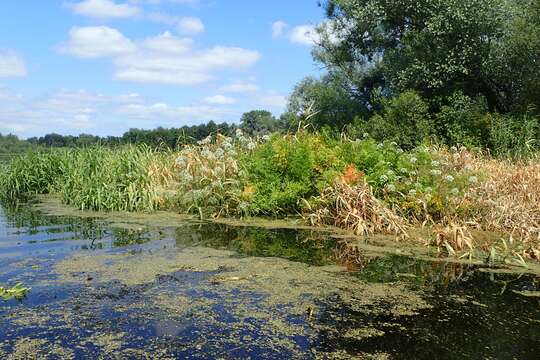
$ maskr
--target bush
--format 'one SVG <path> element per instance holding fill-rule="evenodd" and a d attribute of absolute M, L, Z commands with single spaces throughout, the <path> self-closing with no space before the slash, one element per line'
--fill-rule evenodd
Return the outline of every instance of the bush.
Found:
<path fill-rule="evenodd" d="M 416 93 L 412 91 L 406 91 L 398 96 L 387 100 L 383 100 L 382 104 L 383 108 L 382 112 L 373 116 L 364 124 L 357 122 L 355 131 L 357 136 L 363 131 L 378 141 L 388 141 L 396 143 L 405 149 L 411 149 L 417 146 L 433 134 L 427 103 Z"/>
<path fill-rule="evenodd" d="M 214 138 L 210 137 L 198 142 L 197 145 L 187 146 L 182 150 L 176 160 L 176 166 L 178 173 L 178 184 L 176 200 L 177 205 L 184 211 L 191 212 L 195 211 L 202 217 L 207 214 L 215 216 L 224 215 L 240 215 L 249 213 L 249 203 L 253 194 L 253 189 L 248 186 L 244 187 L 246 176 L 238 161 L 238 153 L 243 151 L 249 154 L 256 146 L 256 141 L 244 136 L 241 130 L 237 130 L 237 135 L 236 139 L 219 135 Z"/>
<path fill-rule="evenodd" d="M 335 148 L 328 145 L 320 135 L 300 132 L 295 135 L 273 136 L 265 143 L 256 148 L 253 154 L 244 155 L 241 160 L 247 171 L 249 183 L 254 189 L 254 196 L 251 207 L 252 213 L 261 214 L 293 213 L 301 210 L 303 201 L 317 194 L 332 183 L 334 178 L 344 166 Z"/>
<path fill-rule="evenodd" d="M 491 123 L 489 134 L 489 147 L 495 156 L 500 156 L 524 158 L 528 157 L 533 153 L 540 150 L 540 126 L 539 119 L 535 117 L 525 116 L 518 117 L 514 116 L 505 116 L 497 114 L 490 115 Z"/>
<path fill-rule="evenodd" d="M 384 201 L 397 212 L 404 216 L 424 219 L 428 217 L 437 218 L 441 217 L 452 210 L 451 202 L 463 194 L 469 183 L 477 180 L 475 175 L 468 169 L 461 168 L 448 160 L 460 152 L 456 149 L 454 155 L 445 156 L 436 150 L 421 146 L 406 153 L 393 142 L 377 143 L 372 139 L 343 142 L 340 146 L 340 158 L 346 163 L 352 165 L 365 176 L 367 183 L 372 186 L 376 196 Z"/>
<path fill-rule="evenodd" d="M 463 94 L 459 92 L 446 99 L 447 105 L 442 106 L 440 112 L 435 115 L 435 121 L 438 134 L 445 144 L 452 146 L 465 146 L 471 148 L 475 147 L 484 148 L 487 144 L 489 133 L 490 119 L 487 115 L 487 109 L 483 100 L 479 99 L 475 101 Z"/>

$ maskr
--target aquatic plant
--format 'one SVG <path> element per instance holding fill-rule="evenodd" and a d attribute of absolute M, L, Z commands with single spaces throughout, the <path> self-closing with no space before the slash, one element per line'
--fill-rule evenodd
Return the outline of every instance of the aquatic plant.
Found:
<path fill-rule="evenodd" d="M 0 170 L 0 198 L 10 201 L 13 201 L 38 194 L 43 194 L 53 192 L 58 186 L 61 178 L 65 172 L 66 166 L 70 161 L 70 152 L 66 150 L 54 150 L 44 151 L 38 150 L 28 152 L 15 157 L 5 166 Z"/>
<path fill-rule="evenodd" d="M 0 286 L 0 298 L 6 301 L 9 300 L 14 299 L 21 300 L 26 297 L 27 294 L 31 289 L 23 286 L 22 283 L 17 283 L 16 285 L 10 288 L 5 288 Z"/>

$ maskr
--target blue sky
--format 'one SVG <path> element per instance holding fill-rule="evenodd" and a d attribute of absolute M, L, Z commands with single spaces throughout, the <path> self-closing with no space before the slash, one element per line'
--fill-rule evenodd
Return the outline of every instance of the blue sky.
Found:
<path fill-rule="evenodd" d="M 264 1 L 242 0 L 80 0 L 48 1 L 7 1 L 2 4 L 0 42 L 0 133 L 14 133 L 22 137 L 36 136 L 51 132 L 67 134 L 92 133 L 102 135 L 117 135 L 132 127 L 146 128 L 179 126 L 205 122 L 209 120 L 235 122 L 244 111 L 262 108 L 279 115 L 284 109 L 286 98 L 295 84 L 306 75 L 319 75 L 320 69 L 311 59 L 312 27 L 322 20 L 323 12 L 315 0 L 284 0 Z"/>

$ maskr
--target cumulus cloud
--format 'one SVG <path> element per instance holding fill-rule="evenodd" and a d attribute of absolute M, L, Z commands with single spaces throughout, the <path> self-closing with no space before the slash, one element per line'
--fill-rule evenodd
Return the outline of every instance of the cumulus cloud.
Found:
<path fill-rule="evenodd" d="M 135 46 L 132 42 L 116 29 L 105 26 L 92 26 L 90 27 L 73 27 L 69 33 L 69 40 L 64 44 L 60 45 L 59 50 L 60 52 L 83 58 L 93 58 L 113 56 L 128 53 L 135 50 Z"/>
<path fill-rule="evenodd" d="M 290 41 L 297 44 L 311 46 L 315 45 L 320 39 L 320 37 L 316 30 L 315 26 L 311 25 L 301 25 L 293 28 L 288 36 Z"/>
<path fill-rule="evenodd" d="M 282 37 L 284 33 L 284 31 L 288 26 L 288 24 L 283 21 L 280 20 L 275 22 L 272 25 L 272 37 L 275 39 Z"/>
<path fill-rule="evenodd" d="M 256 63 L 261 57 L 260 53 L 256 51 L 235 47 L 216 46 L 208 49 L 194 49 L 192 39 L 180 38 L 172 35 L 168 32 L 138 41 L 132 41 L 115 29 L 104 26 L 96 27 L 74 28 L 70 31 L 70 37 L 67 43 L 59 47 L 60 52 L 83 58 L 110 57 L 115 65 L 114 79 L 128 82 L 186 85 L 199 84 L 213 79 L 215 72 L 246 69 Z"/>
<path fill-rule="evenodd" d="M 259 88 L 255 83 L 251 82 L 236 81 L 229 84 L 222 86 L 220 89 L 221 92 L 232 93 L 251 93 L 256 92 L 260 89 Z"/>
<path fill-rule="evenodd" d="M 27 72 L 26 67 L 24 62 L 17 54 L 10 50 L 4 51 L 0 50 L 0 78 L 5 77 L 22 77 L 26 76 Z"/>
<path fill-rule="evenodd" d="M 205 28 L 204 24 L 199 18 L 195 17 L 184 17 L 180 18 L 177 24 L 177 29 L 180 34 L 189 35 L 195 35 L 204 32 Z"/>
<path fill-rule="evenodd" d="M 137 16 L 140 12 L 138 7 L 125 3 L 118 4 L 111 0 L 86 0 L 76 3 L 68 3 L 67 6 L 71 9 L 74 14 L 95 18 L 128 18 Z"/>
<path fill-rule="evenodd" d="M 236 99 L 222 95 L 218 94 L 218 95 L 207 97 L 203 99 L 203 102 L 208 104 L 221 105 L 228 105 L 236 103 Z"/>

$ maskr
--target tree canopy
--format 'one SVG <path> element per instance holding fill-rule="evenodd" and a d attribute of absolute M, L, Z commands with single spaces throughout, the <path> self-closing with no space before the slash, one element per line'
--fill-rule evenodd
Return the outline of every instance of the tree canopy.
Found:
<path fill-rule="evenodd" d="M 539 0 L 529 0 L 330 0 L 323 3 L 328 19 L 319 29 L 321 36 L 320 44 L 314 51 L 314 57 L 328 68 L 330 72 L 340 73 L 351 81 L 350 92 L 367 94 L 371 98 L 379 94 L 391 96 L 407 90 L 414 90 L 425 98 L 434 100 L 450 96 L 457 91 L 471 97 L 484 96 L 490 110 L 503 113 L 537 104 L 539 84 L 537 80 L 539 71 Z"/>

